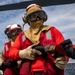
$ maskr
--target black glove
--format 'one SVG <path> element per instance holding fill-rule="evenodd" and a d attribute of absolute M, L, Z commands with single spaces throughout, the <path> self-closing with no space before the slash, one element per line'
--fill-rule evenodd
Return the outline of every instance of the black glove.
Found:
<path fill-rule="evenodd" d="M 72 43 L 70 39 L 66 39 L 68 40 L 65 40 L 58 45 L 57 45 L 55 49 L 56 49 L 55 52 L 54 57 L 62 56 L 65 55 L 70 57 L 74 56 L 73 55 Z M 72 50 L 71 51 L 71 49 L 72 49 Z"/>
<path fill-rule="evenodd" d="M 17 67 L 18 66 L 17 61 L 13 60 L 9 60 L 5 62 L 4 61 L 3 66 L 6 67 L 10 68 Z"/>
<path fill-rule="evenodd" d="M 75 49 L 72 48 L 74 47 L 68 46 L 70 47 L 66 47 L 65 50 L 66 55 L 72 58 L 73 59 L 75 59 Z"/>
<path fill-rule="evenodd" d="M 0 70 L 4 71 L 6 68 L 6 66 L 4 65 L 4 61 L 0 67 Z"/>
<path fill-rule="evenodd" d="M 33 46 L 32 48 L 37 50 L 41 52 L 43 57 L 44 56 L 46 55 L 46 54 L 44 46 Z"/>
<path fill-rule="evenodd" d="M 66 39 L 68 40 L 63 41 L 61 44 L 64 49 L 65 52 L 67 56 L 72 57 L 70 58 L 75 59 L 75 49 L 73 49 L 72 43 L 70 39 Z"/>

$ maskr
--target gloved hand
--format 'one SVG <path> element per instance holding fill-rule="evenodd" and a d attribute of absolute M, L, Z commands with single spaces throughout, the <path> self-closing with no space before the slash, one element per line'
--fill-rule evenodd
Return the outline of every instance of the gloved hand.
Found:
<path fill-rule="evenodd" d="M 36 45 L 34 44 L 30 46 L 25 49 L 19 51 L 19 57 L 23 59 L 27 59 L 34 60 L 36 57 L 36 55 L 40 55 L 43 54 L 39 51 L 35 49 L 32 49 L 33 45 L 34 46 Z"/>
<path fill-rule="evenodd" d="M 75 50 L 71 45 L 70 47 L 66 47 L 65 50 L 66 55 L 72 58 L 73 59 L 75 59 Z"/>
<path fill-rule="evenodd" d="M 8 60 L 8 61 L 2 63 L 2 65 L 0 67 L 1 70 L 5 70 L 6 67 L 11 68 L 19 66 L 18 65 L 16 61 L 12 60 Z"/>
<path fill-rule="evenodd" d="M 66 57 L 64 56 L 60 56 L 59 58 L 58 56 L 54 62 L 57 68 L 61 69 L 65 69 L 65 68 L 67 64 Z"/>
<path fill-rule="evenodd" d="M 3 75 L 3 71 L 1 69 L 0 71 L 0 75 Z"/>
<path fill-rule="evenodd" d="M 2 57 L 0 55 L 0 70 L 1 70 L 5 69 L 2 67 L 2 65 L 4 61 Z"/>
<path fill-rule="evenodd" d="M 49 45 L 45 46 L 45 52 L 54 53 L 55 51 L 55 47 L 57 46 L 53 45 Z"/>
<path fill-rule="evenodd" d="M 2 61 L 4 60 L 0 58 L 0 67 L 4 61 Z"/>
<path fill-rule="evenodd" d="M 1 52 L 0 55 L 0 67 L 4 61 L 2 54 Z"/>
<path fill-rule="evenodd" d="M 4 61 L 4 65 L 7 67 L 12 67 L 10 68 L 17 67 L 18 66 L 17 61 L 13 60 L 9 60 L 5 62 Z"/>

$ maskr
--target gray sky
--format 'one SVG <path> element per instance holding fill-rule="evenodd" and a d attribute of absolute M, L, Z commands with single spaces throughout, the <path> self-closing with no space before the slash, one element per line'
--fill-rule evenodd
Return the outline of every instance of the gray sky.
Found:
<path fill-rule="evenodd" d="M 48 20 L 43 24 L 54 26 L 61 31 L 65 38 L 65 39 L 69 39 L 68 38 L 72 40 L 73 44 L 75 44 L 75 4 L 69 4 L 65 5 L 60 5 L 43 7 L 43 8 L 47 14 L 48 16 Z M 4 11 L 0 12 L 0 49 L 1 49 L 5 41 L 5 36 L 4 31 L 7 25 L 16 23 L 22 25 L 23 24 L 22 17 L 25 12 L 25 9 L 19 9 L 21 10 L 16 10 Z M 25 0 L 0 0 L 0 5 L 2 5 L 16 3 L 23 1 L 27 1 Z M 25 25 L 24 29 L 26 29 L 30 26 L 27 25 Z M 73 62 L 72 58 L 71 60 L 70 58 L 70 62 Z"/>

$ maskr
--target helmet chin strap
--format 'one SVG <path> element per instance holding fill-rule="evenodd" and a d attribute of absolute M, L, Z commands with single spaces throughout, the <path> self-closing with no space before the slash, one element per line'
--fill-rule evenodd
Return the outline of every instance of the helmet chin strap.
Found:
<path fill-rule="evenodd" d="M 26 24 L 25 21 L 23 25 L 22 23 L 22 30 L 24 30 L 24 25 Z"/>

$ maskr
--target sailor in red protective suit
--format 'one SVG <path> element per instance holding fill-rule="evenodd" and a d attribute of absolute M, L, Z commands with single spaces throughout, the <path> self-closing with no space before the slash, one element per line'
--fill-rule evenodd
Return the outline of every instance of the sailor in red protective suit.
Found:
<path fill-rule="evenodd" d="M 69 58 L 62 55 L 58 55 L 58 56 L 54 58 L 53 55 L 53 50 L 54 50 L 56 45 L 57 45 L 64 40 L 64 38 L 60 31 L 54 27 L 47 25 L 42 24 L 47 20 L 47 16 L 46 12 L 42 10 L 42 7 L 36 4 L 32 4 L 30 5 L 26 8 L 26 14 L 24 14 L 23 19 L 24 23 L 28 23 L 30 27 L 28 30 L 24 31 L 21 33 L 19 35 L 15 41 L 13 46 L 11 48 L 9 52 L 9 58 L 11 58 L 15 60 L 17 60 L 21 59 L 22 61 L 20 71 L 20 75 L 64 75 L 64 69 L 66 64 L 67 64 L 68 59 Z M 39 52 L 38 49 L 33 48 L 36 46 L 42 46 L 47 47 L 49 48 L 49 52 L 48 49 L 44 52 L 40 50 Z"/>
<path fill-rule="evenodd" d="M 4 74 L 2 75 L 19 75 L 19 69 L 15 67 L 17 67 L 18 66 L 17 61 L 11 60 L 9 60 L 8 54 L 10 49 L 14 42 L 16 38 L 22 30 L 21 26 L 17 24 L 11 24 L 13 25 L 8 25 L 5 31 L 6 36 L 7 34 L 8 41 L 5 42 L 3 49 L 3 55 L 4 61 L 1 66 L 1 67 L 4 71 Z"/>

